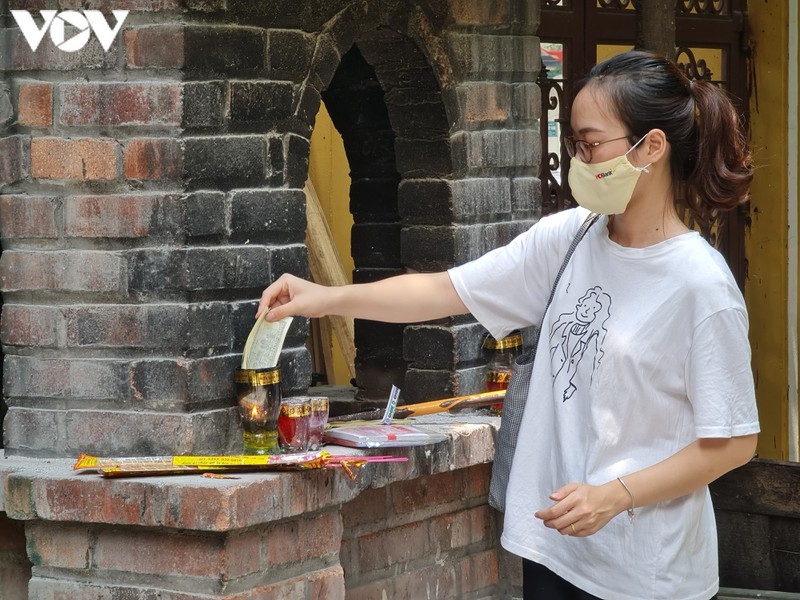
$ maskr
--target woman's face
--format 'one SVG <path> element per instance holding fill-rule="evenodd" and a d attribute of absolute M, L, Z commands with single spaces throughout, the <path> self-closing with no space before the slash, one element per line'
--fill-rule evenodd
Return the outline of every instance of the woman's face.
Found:
<path fill-rule="evenodd" d="M 574 101 L 571 113 L 571 125 L 573 140 L 582 140 L 590 145 L 591 159 L 585 162 L 596 163 L 618 157 L 630 150 L 629 133 L 621 122 L 608 107 L 608 100 L 601 90 L 589 84 L 580 91 Z"/>

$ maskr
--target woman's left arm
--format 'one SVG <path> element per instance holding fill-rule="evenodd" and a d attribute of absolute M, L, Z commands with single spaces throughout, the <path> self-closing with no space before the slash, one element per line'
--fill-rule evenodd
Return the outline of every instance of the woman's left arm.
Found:
<path fill-rule="evenodd" d="M 555 529 L 566 535 L 587 536 L 596 533 L 616 515 L 631 508 L 649 505 L 674 499 L 690 493 L 708 484 L 729 471 L 746 463 L 753 457 L 756 448 L 757 434 L 726 438 L 700 438 L 668 458 L 642 470 L 621 476 L 625 485 L 616 479 L 597 486 L 581 483 L 570 483 L 553 492 L 549 497 L 556 503 L 551 506 L 537 511 L 534 515 L 543 521 L 545 526 Z"/>

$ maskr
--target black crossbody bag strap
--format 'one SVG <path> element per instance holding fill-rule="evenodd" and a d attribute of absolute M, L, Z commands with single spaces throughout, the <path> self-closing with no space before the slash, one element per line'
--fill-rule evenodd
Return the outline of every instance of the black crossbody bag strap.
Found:
<path fill-rule="evenodd" d="M 495 441 L 495 452 L 488 501 L 490 505 L 501 511 L 505 510 L 506 491 L 512 462 L 525 404 L 527 400 L 536 349 L 541 329 L 540 322 L 532 348 L 517 359 L 509 383 L 504 400 L 500 426 Z M 552 301 L 560 279 L 570 259 L 581 240 L 592 225 L 596 222 L 600 215 L 592 212 L 585 220 L 573 238 L 554 281 L 543 315 L 542 321 Z"/>

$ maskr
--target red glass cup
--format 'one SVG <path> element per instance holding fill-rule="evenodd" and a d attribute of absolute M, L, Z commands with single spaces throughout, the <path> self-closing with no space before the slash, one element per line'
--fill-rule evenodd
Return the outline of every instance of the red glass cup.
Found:
<path fill-rule="evenodd" d="M 309 439 L 309 427 L 311 416 L 311 398 L 306 396 L 286 397 L 281 403 L 277 424 L 279 442 L 282 451 L 287 453 L 308 451 Z"/>

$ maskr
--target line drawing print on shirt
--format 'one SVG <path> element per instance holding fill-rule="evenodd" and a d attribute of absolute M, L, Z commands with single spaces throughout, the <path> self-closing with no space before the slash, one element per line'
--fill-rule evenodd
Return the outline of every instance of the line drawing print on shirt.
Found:
<path fill-rule="evenodd" d="M 550 355 L 553 362 L 554 390 L 564 390 L 561 394 L 562 402 L 566 402 L 577 389 L 573 381 L 580 367 L 586 368 L 590 366 L 593 375 L 603 356 L 602 346 L 607 332 L 605 324 L 611 314 L 611 298 L 599 285 L 589 289 L 578 301 L 573 312 L 561 314 L 552 326 L 550 334 Z M 588 353 L 588 362 L 583 362 Z"/>

